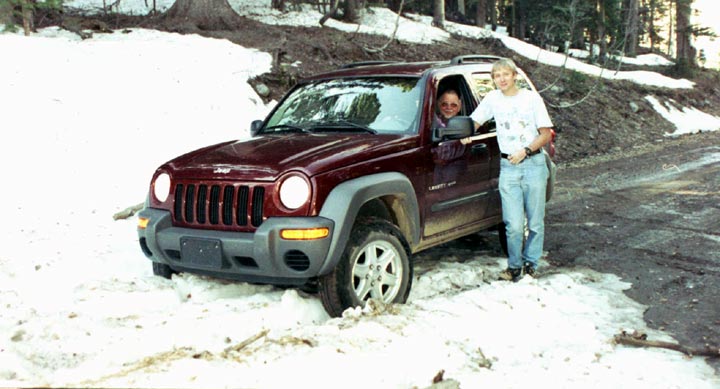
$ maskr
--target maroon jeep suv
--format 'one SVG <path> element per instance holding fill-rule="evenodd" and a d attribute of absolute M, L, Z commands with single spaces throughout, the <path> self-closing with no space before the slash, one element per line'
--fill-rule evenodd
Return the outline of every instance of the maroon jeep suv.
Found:
<path fill-rule="evenodd" d="M 152 262 L 154 274 L 169 278 L 174 272 L 188 272 L 248 282 L 292 286 L 314 286 L 328 314 L 338 317 L 346 308 L 361 305 L 371 298 L 388 303 L 405 303 L 413 280 L 412 253 L 502 224 L 498 181 L 500 156 L 493 124 L 485 125 L 476 132 L 469 115 L 492 86 L 490 67 L 498 57 L 473 55 L 456 57 L 446 62 L 376 62 L 356 63 L 300 81 L 277 105 L 265 120 L 251 123 L 251 137 L 201 148 L 165 163 L 153 175 L 145 207 L 139 214 L 139 240 L 142 250 Z M 462 111 L 445 126 L 438 126 L 436 97 L 448 88 L 458 92 L 462 100 Z M 523 87 L 534 88 L 522 72 L 519 77 Z M 472 136 L 472 142 L 464 146 L 458 139 Z"/>

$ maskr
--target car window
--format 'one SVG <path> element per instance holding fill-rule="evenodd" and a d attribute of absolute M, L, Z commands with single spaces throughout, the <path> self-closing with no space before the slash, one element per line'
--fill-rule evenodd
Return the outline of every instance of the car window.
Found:
<path fill-rule="evenodd" d="M 291 128 L 313 131 L 342 131 L 353 132 L 363 129 L 376 133 L 398 133 L 415 131 L 421 103 L 421 85 L 417 77 L 368 77 L 362 78 L 323 80 L 310 83 L 298 87 L 285 99 L 268 120 L 264 132 L 281 131 Z"/>
<path fill-rule="evenodd" d="M 473 86 L 477 94 L 482 98 L 495 88 L 490 72 L 484 72 L 482 73 L 473 73 L 472 76 L 473 82 Z M 529 84 L 524 74 L 518 73 L 516 81 L 518 88 L 523 89 L 532 89 Z"/>

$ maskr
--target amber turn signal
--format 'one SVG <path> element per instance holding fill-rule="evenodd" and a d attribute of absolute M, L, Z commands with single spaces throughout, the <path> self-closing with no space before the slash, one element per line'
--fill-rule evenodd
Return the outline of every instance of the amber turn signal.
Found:
<path fill-rule="evenodd" d="M 321 239 L 327 237 L 329 234 L 329 228 L 324 227 L 322 228 L 300 229 L 284 229 L 280 231 L 280 235 L 282 239 L 289 240 L 308 240 Z"/>
<path fill-rule="evenodd" d="M 150 220 L 149 218 L 145 218 L 141 217 L 139 218 L 138 219 L 138 228 L 141 229 L 146 229 L 147 226 Z"/>

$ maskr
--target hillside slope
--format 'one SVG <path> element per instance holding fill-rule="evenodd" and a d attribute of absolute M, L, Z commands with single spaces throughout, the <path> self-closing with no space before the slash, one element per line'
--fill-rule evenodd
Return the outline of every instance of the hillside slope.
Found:
<path fill-rule="evenodd" d="M 558 148 L 557 161 L 573 161 L 588 156 L 617 152 L 665 139 L 667 134 L 675 131 L 674 125 L 660 116 L 645 98 L 650 95 L 677 103 L 678 109 L 693 107 L 709 114 L 720 116 L 720 73 L 703 69 L 692 79 L 696 84 L 695 89 L 670 89 L 644 86 L 628 81 L 598 81 L 593 77 L 532 61 L 506 48 L 496 39 L 474 39 L 457 36 L 447 43 L 424 44 L 411 43 L 394 40 L 388 44 L 388 37 L 343 32 L 332 28 L 315 28 L 272 25 L 241 17 L 242 22 L 236 31 L 209 31 L 199 30 L 189 25 L 166 22 L 160 17 L 134 17 L 116 14 L 107 17 L 102 21 L 111 29 L 139 27 L 182 33 L 194 33 L 205 36 L 227 39 L 248 48 L 253 48 L 273 54 L 275 65 L 272 72 L 257 79 L 271 88 L 266 100 L 279 99 L 299 78 L 335 68 L 344 63 L 373 60 L 446 60 L 461 54 L 488 54 L 511 57 L 528 73 L 540 90 L 553 86 L 542 94 L 546 101 L 558 134 L 556 143 Z M 642 69 L 637 67 L 624 66 L 621 70 L 645 70 L 663 72 L 671 77 L 672 68 L 655 67 Z M 558 108 L 559 104 L 572 105 L 568 108 Z M 86 20 L 78 23 L 93 25 Z"/>

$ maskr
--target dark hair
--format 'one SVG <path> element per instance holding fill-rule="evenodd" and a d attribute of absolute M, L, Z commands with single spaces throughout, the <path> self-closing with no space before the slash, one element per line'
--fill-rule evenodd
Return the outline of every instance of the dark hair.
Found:
<path fill-rule="evenodd" d="M 438 99 L 443 95 L 447 93 L 453 93 L 459 98 L 460 98 L 460 94 L 455 88 L 451 87 L 447 87 L 442 89 L 441 89 L 438 91 L 437 98 Z"/>

